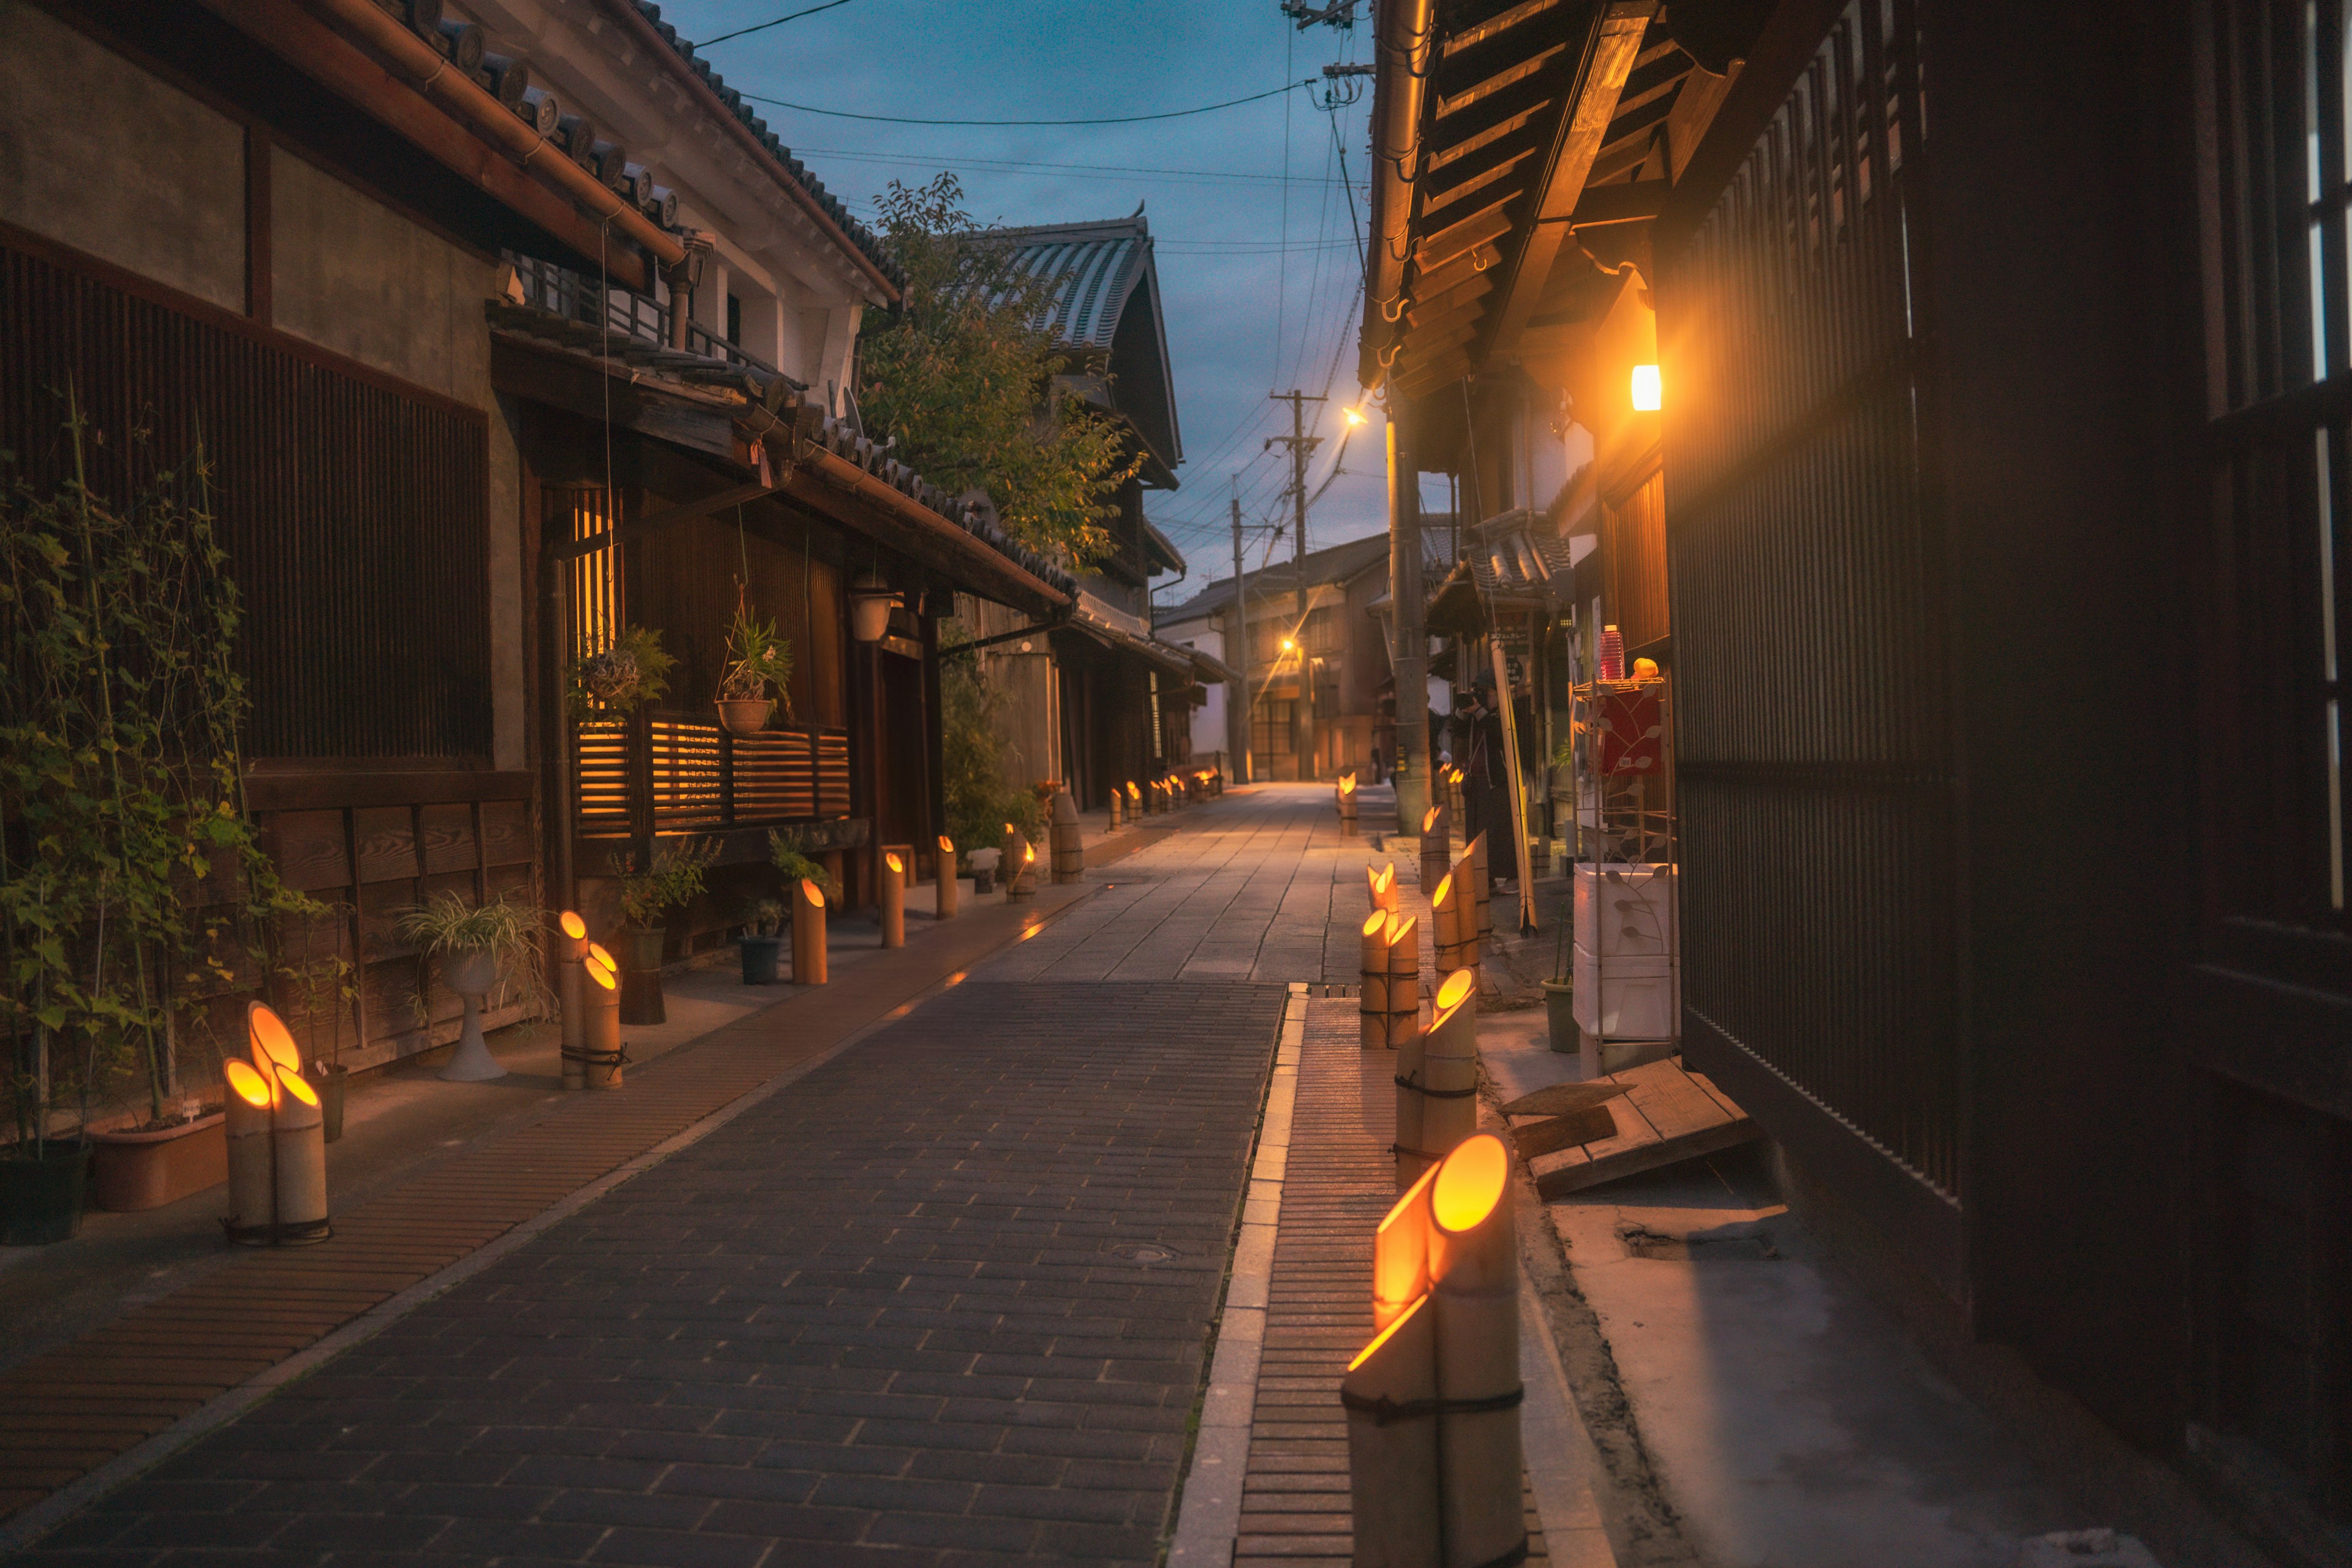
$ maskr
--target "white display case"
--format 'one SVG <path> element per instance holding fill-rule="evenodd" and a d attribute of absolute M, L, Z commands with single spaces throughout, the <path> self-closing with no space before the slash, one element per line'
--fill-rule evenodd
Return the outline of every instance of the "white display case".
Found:
<path fill-rule="evenodd" d="M 1573 880 L 1573 939 L 1579 946 L 1608 959 L 1673 955 L 1678 952 L 1673 867 L 1655 863 L 1583 863 L 1575 866 Z"/>

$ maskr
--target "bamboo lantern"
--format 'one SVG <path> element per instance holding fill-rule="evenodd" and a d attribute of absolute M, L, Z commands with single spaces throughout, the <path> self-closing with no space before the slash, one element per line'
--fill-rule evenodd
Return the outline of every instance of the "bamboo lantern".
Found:
<path fill-rule="evenodd" d="M 1440 879 L 1431 896 L 1433 917 L 1435 966 L 1440 975 L 1470 972 L 1477 961 L 1461 934 L 1465 922 L 1464 898 L 1461 879 L 1453 873 Z"/>
<path fill-rule="evenodd" d="M 225 1128 L 227 1153 L 230 1213 L 224 1223 L 229 1241 L 242 1246 L 268 1246 L 273 1239 L 275 1200 L 272 1158 L 271 1079 L 248 1063 L 232 1058 L 223 1063 L 226 1088 Z"/>
<path fill-rule="evenodd" d="M 881 937 L 884 950 L 901 948 L 905 945 L 906 862 L 898 851 L 891 850 L 884 855 L 885 875 L 878 879 Z"/>
<path fill-rule="evenodd" d="M 1454 861 L 1449 873 L 1457 891 L 1457 938 L 1464 950 L 1465 960 L 1461 967 L 1475 967 L 1482 956 L 1478 917 L 1481 901 L 1477 860 L 1477 839 L 1474 839 Z"/>
<path fill-rule="evenodd" d="M 1466 1112 L 1475 1129 L 1475 1032 L 1469 1063 L 1473 1095 L 1446 1094 L 1443 1099 L 1433 1096 L 1432 1089 L 1449 1089 L 1460 1079 L 1460 1062 L 1449 1059 L 1436 1068 L 1445 1075 L 1445 1083 L 1433 1083 L 1431 1048 L 1440 1027 L 1460 1014 L 1475 988 L 1475 978 L 1465 970 L 1448 976 L 1438 991 L 1435 1005 L 1437 1019 L 1429 1031 L 1415 1031 L 1399 1044 L 1395 1079 L 1397 1088 L 1394 1151 L 1397 1162 L 1397 1190 L 1402 1193 L 1444 1156 L 1452 1144 L 1438 1144 L 1436 1138 L 1457 1129 L 1460 1113 Z M 1441 1049 L 1451 1047 L 1452 1037 L 1437 1043 Z"/>
<path fill-rule="evenodd" d="M 895 854 L 901 868 L 898 874 L 905 889 L 911 890 L 916 881 L 914 852 L 911 845 L 896 844 L 881 846 L 885 858 Z"/>
<path fill-rule="evenodd" d="M 561 1024 L 561 1047 L 562 1082 L 565 1090 L 583 1088 L 582 1066 L 577 1055 L 584 1044 L 585 977 L 582 970 L 590 947 L 585 922 L 577 912 L 566 910 L 559 918 L 559 960 L 558 981 Z"/>
<path fill-rule="evenodd" d="M 1084 865 L 1082 832 L 1075 800 L 1066 790 L 1056 794 L 1052 804 L 1049 839 L 1051 847 L 1051 878 L 1056 885 L 1080 880 Z"/>
<path fill-rule="evenodd" d="M 1376 872 L 1367 867 L 1368 892 L 1372 907 L 1395 914 L 1402 910 L 1394 864 L 1392 861 Z"/>
<path fill-rule="evenodd" d="M 1123 826 L 1124 818 L 1125 797 L 1120 790 L 1115 787 L 1109 792 L 1108 827 L 1115 832 Z"/>
<path fill-rule="evenodd" d="M 1517 1248 L 1508 1191 L 1508 1157 L 1501 1140 L 1482 1132 L 1464 1142 L 1441 1165 L 1430 1196 L 1436 1374 L 1438 1481 L 1444 1568 L 1479 1568 L 1524 1551 L 1527 1538 L 1522 1500 Z"/>
<path fill-rule="evenodd" d="M 254 1064 L 267 1079 L 273 1079 L 278 1071 L 299 1071 L 300 1064 L 299 1050 L 287 1026 L 272 1008 L 257 1001 L 250 1001 L 247 1010 L 249 1051 Z"/>
<path fill-rule="evenodd" d="M 326 1181 L 323 1108 L 317 1093 L 294 1068 L 280 1068 L 276 1076 L 277 1093 L 273 1096 L 271 1142 L 274 1171 L 275 1240 L 280 1245 L 310 1245 L 326 1241 L 331 1235 Z"/>
<path fill-rule="evenodd" d="M 950 837 L 942 835 L 938 837 L 938 867 L 935 916 L 941 921 L 957 916 L 960 893 L 956 848 Z"/>
<path fill-rule="evenodd" d="M 1026 841 L 1013 822 L 1003 824 L 1003 836 L 997 870 L 997 880 L 1002 884 L 1010 900 L 1023 864 L 1022 852 Z"/>
<path fill-rule="evenodd" d="M 1385 1048 L 1389 984 L 1386 931 L 1391 916 L 1376 906 L 1367 916 L 1361 927 L 1360 976 L 1360 1044 L 1366 1050 Z"/>
<path fill-rule="evenodd" d="M 566 1088 L 607 1089 L 621 1087 L 625 1058 L 621 1041 L 619 976 L 608 957 L 592 944 L 591 955 L 582 963 L 583 990 L 586 1004 L 583 1022 L 583 1044 L 576 1062 L 567 1061 Z M 578 1068 L 578 1083 L 572 1082 L 569 1069 Z"/>
<path fill-rule="evenodd" d="M 1466 820 L 1463 786 L 1465 777 L 1465 771 L 1459 766 L 1453 766 L 1446 773 L 1446 797 L 1450 816 L 1453 821 L 1461 822 Z"/>
<path fill-rule="evenodd" d="M 793 983 L 797 984 L 826 984 L 828 955 L 825 896 L 812 879 L 803 879 L 798 883 L 793 901 Z"/>
<path fill-rule="evenodd" d="M 1424 1295 L 1408 1305 L 1349 1363 L 1339 1387 L 1347 1411 L 1354 1568 L 1443 1568 L 1448 1560 L 1441 1552 L 1438 1424 L 1425 1414 L 1437 1394 L 1436 1317 L 1431 1298 Z M 1421 1410 L 1421 1415 L 1396 1415 L 1399 1408 Z M 1519 1473 L 1510 1476 L 1516 1495 Z"/>
<path fill-rule="evenodd" d="M 1476 1131 L 1477 1039 L 1475 972 L 1464 970 L 1449 976 L 1438 994 L 1436 1016 L 1422 1037 L 1420 1148 L 1429 1159 L 1442 1159 Z"/>
<path fill-rule="evenodd" d="M 1433 1165 L 1400 1196 L 1376 1229 L 1374 1242 L 1372 1311 L 1375 1329 L 1384 1329 L 1429 1291 L 1432 1239 L 1429 1194 L 1441 1167 Z"/>
<path fill-rule="evenodd" d="M 1142 815 L 1144 810 L 1144 797 L 1134 780 L 1130 780 L 1125 784 L 1130 809 L 1130 816 Z"/>
<path fill-rule="evenodd" d="M 1345 838 L 1359 837 L 1359 827 L 1356 792 L 1357 788 L 1357 775 L 1351 771 L 1340 773 L 1336 785 L 1338 808 L 1341 835 Z"/>
<path fill-rule="evenodd" d="M 1007 886 L 1007 901 L 1025 901 L 1034 897 L 1036 889 L 1036 854 L 1034 846 L 1024 841 L 1021 845 L 1021 853 L 1014 879 Z"/>
<path fill-rule="evenodd" d="M 1417 917 L 1391 912 L 1387 915 L 1383 935 L 1387 966 L 1386 1011 L 1383 1022 L 1384 1046 L 1399 1049 L 1407 1039 L 1419 1034 L 1420 953 Z"/>
<path fill-rule="evenodd" d="M 1445 876 L 1451 854 L 1451 816 L 1442 800 L 1424 813 L 1420 841 L 1421 884 L 1424 889 L 1432 889 Z"/>
<path fill-rule="evenodd" d="M 1481 943 L 1491 939 L 1493 932 L 1491 908 L 1491 878 L 1488 858 L 1488 833 L 1483 830 L 1473 839 L 1470 848 L 1475 866 L 1474 889 L 1475 893 L 1476 937 Z"/>

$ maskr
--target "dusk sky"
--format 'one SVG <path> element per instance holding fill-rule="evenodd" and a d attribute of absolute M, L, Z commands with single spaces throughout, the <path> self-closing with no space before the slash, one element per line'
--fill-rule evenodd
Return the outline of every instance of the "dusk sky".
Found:
<path fill-rule="evenodd" d="M 1309 473 L 1310 496 L 1331 469 L 1343 405 L 1358 395 L 1354 363 L 1368 170 L 1369 82 L 1358 103 L 1327 113 L 1318 87 L 1185 119 L 1080 127 L 924 126 L 846 119 L 761 102 L 757 107 L 784 142 L 863 219 L 890 179 L 919 184 L 944 168 L 959 174 L 976 220 L 1018 226 L 1125 216 L 1143 203 L 1154 239 L 1184 448 L 1178 492 L 1150 495 L 1147 509 L 1192 564 L 1189 579 L 1155 584 L 1164 605 L 1231 572 L 1228 489 L 1237 474 L 1245 524 L 1286 515 L 1286 459 L 1261 443 L 1289 422 L 1287 405 L 1268 402 L 1269 390 L 1329 392 L 1318 430 L 1329 437 Z M 1325 63 L 1370 59 L 1370 28 L 1297 30 L 1274 0 L 984 4 L 926 0 L 847 0 L 819 13 L 708 47 L 706 58 L 739 90 L 819 109 L 916 119 L 1023 120 L 1134 115 L 1194 108 L 1318 78 Z M 1386 521 L 1378 413 L 1348 442 L 1342 474 L 1309 511 L 1310 549 L 1383 530 Z M 696 41 L 802 9 L 813 0 L 676 0 L 663 16 Z M 1244 533 L 1255 568 L 1272 537 L 1261 528 Z M 1353 219 L 1339 166 L 1340 141 L 1356 197 Z"/>

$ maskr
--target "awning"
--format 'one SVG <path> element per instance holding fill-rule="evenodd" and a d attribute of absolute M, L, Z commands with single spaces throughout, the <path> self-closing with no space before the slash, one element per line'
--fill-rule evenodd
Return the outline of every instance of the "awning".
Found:
<path fill-rule="evenodd" d="M 1195 679 L 1195 650 L 1162 642 L 1150 636 L 1140 618 L 1121 610 L 1082 588 L 1066 626 L 1111 651 L 1132 655 L 1162 672 L 1189 683 Z"/>

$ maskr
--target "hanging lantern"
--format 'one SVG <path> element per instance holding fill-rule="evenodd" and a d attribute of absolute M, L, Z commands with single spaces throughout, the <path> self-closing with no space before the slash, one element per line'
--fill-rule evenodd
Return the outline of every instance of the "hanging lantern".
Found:
<path fill-rule="evenodd" d="M 877 574 L 869 571 L 859 577 L 849 591 L 852 631 L 856 641 L 873 643 L 880 640 L 887 631 L 890 613 L 898 598 Z"/>
<path fill-rule="evenodd" d="M 1655 364 L 1639 364 L 1633 367 L 1630 386 L 1630 396 L 1633 408 L 1638 412 L 1658 412 L 1662 406 L 1662 384 L 1659 367 Z"/>

